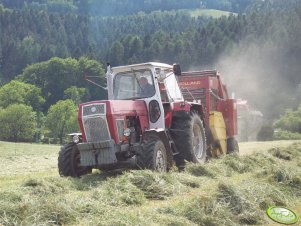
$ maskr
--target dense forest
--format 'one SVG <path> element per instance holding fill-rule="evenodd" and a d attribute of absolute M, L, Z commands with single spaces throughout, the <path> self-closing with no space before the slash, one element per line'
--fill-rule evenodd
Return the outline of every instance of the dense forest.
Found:
<path fill-rule="evenodd" d="M 247 0 L 217 0 L 211 1 L 181 0 L 177 1 L 149 0 L 140 1 L 128 0 L 106 0 L 102 1 L 90 0 L 0 0 L 0 109 L 4 112 L 13 103 L 31 107 L 22 110 L 35 112 L 35 126 L 45 124 L 52 105 L 59 104 L 63 106 L 62 100 L 72 100 L 75 105 L 79 102 L 105 97 L 105 93 L 85 83 L 80 77 L 85 73 L 104 77 L 104 63 L 108 61 L 116 65 L 156 61 L 170 63 L 179 62 L 184 70 L 216 68 L 220 70 L 231 90 L 238 97 L 248 99 L 251 105 L 262 111 L 267 119 L 271 122 L 285 112 L 286 107 L 296 109 L 301 99 L 300 88 L 301 74 L 301 0 L 286 1 L 280 0 L 253 1 Z M 203 15 L 196 16 L 191 14 L 190 10 L 207 8 L 225 10 L 234 12 L 228 16 L 223 16 L 216 19 Z M 16 88 L 24 92 L 14 97 L 11 90 Z M 40 101 L 34 103 L 30 98 L 40 96 Z M 8 94 L 13 98 L 7 101 L 2 101 Z M 12 136 L 7 140 L 16 140 Z"/>
<path fill-rule="evenodd" d="M 114 16 L 127 15 L 140 12 L 150 13 L 150 12 L 158 10 L 170 10 L 187 9 L 204 8 L 217 9 L 235 12 L 244 12 L 253 0 L 177 0 L 127 0 L 53 0 L 0 0 L 5 7 L 17 9 L 24 9 L 24 8 L 48 11 L 49 12 L 70 13 L 74 13 L 97 16 Z"/>

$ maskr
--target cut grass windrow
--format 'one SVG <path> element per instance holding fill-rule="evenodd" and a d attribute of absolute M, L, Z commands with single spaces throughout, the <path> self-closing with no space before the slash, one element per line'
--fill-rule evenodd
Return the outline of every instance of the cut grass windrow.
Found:
<path fill-rule="evenodd" d="M 243 156 L 233 155 L 225 156 L 219 159 L 214 159 L 203 165 L 195 164 L 188 164 L 185 171 L 180 173 L 173 171 L 163 174 L 152 172 L 147 170 L 104 173 L 96 171 L 79 179 L 69 178 L 62 178 L 52 172 L 49 176 L 45 172 L 20 175 L 16 179 L 9 182 L 8 177 L 0 183 L 0 225 L 156 225 L 267 225 L 271 220 L 266 217 L 265 211 L 269 206 L 278 205 L 299 209 L 301 204 L 301 142 L 288 147 L 274 148 L 267 151 Z"/>

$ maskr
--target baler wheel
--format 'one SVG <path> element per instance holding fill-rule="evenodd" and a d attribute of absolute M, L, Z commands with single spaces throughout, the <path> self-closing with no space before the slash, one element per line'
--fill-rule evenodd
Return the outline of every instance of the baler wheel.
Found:
<path fill-rule="evenodd" d="M 237 140 L 234 138 L 228 138 L 227 141 L 227 154 L 238 153 L 239 153 L 239 148 Z"/>
<path fill-rule="evenodd" d="M 92 172 L 92 168 L 90 167 L 83 167 L 79 165 L 80 163 L 80 153 L 78 149 L 74 143 L 69 143 L 61 147 L 61 149 L 59 153 L 58 162 L 58 167 L 60 176 L 64 176 L 79 177 L 81 176 Z"/>
<path fill-rule="evenodd" d="M 189 117 L 184 118 L 178 117 L 174 118 L 171 133 L 173 139 L 179 152 L 178 156 L 175 156 L 176 163 L 179 169 L 183 167 L 184 159 L 191 162 L 198 163 L 204 163 L 206 160 L 206 137 L 205 132 L 202 121 L 197 114 L 194 114 Z"/>
<path fill-rule="evenodd" d="M 137 166 L 142 169 L 148 169 L 153 170 L 159 172 L 165 172 L 168 170 L 167 163 L 167 157 L 166 150 L 164 144 L 160 139 L 160 138 L 154 135 L 146 135 L 143 140 L 142 144 L 141 151 L 137 156 Z"/>

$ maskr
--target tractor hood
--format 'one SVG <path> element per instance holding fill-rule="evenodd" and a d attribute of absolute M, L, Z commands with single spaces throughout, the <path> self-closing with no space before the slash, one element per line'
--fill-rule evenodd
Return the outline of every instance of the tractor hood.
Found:
<path fill-rule="evenodd" d="M 103 100 L 101 101 L 96 101 L 80 104 L 78 114 L 78 120 L 83 137 L 85 142 L 93 142 L 108 141 L 113 139 L 115 143 L 119 143 L 123 133 L 124 128 L 126 128 L 126 118 L 131 116 L 134 117 L 139 117 L 143 124 L 145 128 L 149 127 L 147 110 L 147 106 L 143 100 Z"/>

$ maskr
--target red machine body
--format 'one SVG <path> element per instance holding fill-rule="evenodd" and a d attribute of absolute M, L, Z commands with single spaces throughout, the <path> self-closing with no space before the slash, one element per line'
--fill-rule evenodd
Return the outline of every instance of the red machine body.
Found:
<path fill-rule="evenodd" d="M 237 116 L 236 99 L 229 99 L 229 96 L 226 87 L 222 82 L 220 76 L 217 71 L 196 71 L 194 72 L 183 72 L 181 76 L 178 77 L 179 81 L 179 85 L 185 100 L 189 102 L 196 103 L 200 103 L 203 107 L 205 123 L 208 125 L 210 112 L 215 111 L 222 112 L 223 117 L 225 121 L 227 137 L 232 137 L 237 135 Z"/>
<path fill-rule="evenodd" d="M 214 157 L 239 151 L 237 142 L 234 137 L 237 133 L 237 116 L 236 101 L 229 98 L 226 87 L 222 82 L 219 74 L 215 71 L 182 72 L 179 65 L 170 65 L 153 62 L 134 65 L 129 65 L 111 68 L 108 66 L 107 74 L 108 96 L 109 100 L 102 100 L 79 104 L 78 121 L 81 132 L 72 134 L 72 141 L 61 148 L 58 161 L 60 175 L 77 177 L 92 172 L 93 168 L 104 170 L 127 168 L 135 168 L 150 169 L 161 172 L 165 172 L 169 170 L 174 162 L 180 171 L 185 168 L 185 161 L 197 163 L 203 163 L 210 157 Z"/>
<path fill-rule="evenodd" d="M 131 117 L 138 117 L 142 132 L 149 128 L 148 114 L 146 105 L 143 100 L 134 100 L 136 101 L 128 100 L 104 100 L 102 101 L 95 101 L 82 104 L 79 105 L 78 117 L 78 121 L 80 128 L 82 132 L 84 142 L 89 142 L 86 136 L 87 136 L 88 131 L 84 130 L 89 126 L 85 126 L 84 123 L 95 123 L 93 122 L 89 121 L 89 113 L 83 113 L 90 110 L 94 107 L 99 106 L 104 106 L 102 111 L 99 112 L 99 117 L 103 117 L 108 127 L 109 134 L 116 144 L 122 142 L 123 132 L 125 128 L 127 128 L 126 122 L 126 118 Z M 100 126 L 96 123 L 95 126 L 95 130 L 90 130 L 89 132 L 91 136 L 95 136 L 99 135 L 105 131 L 105 125 Z M 90 140 L 97 140 L 98 137 L 91 137 Z M 102 131 L 96 131 L 101 127 Z"/>

